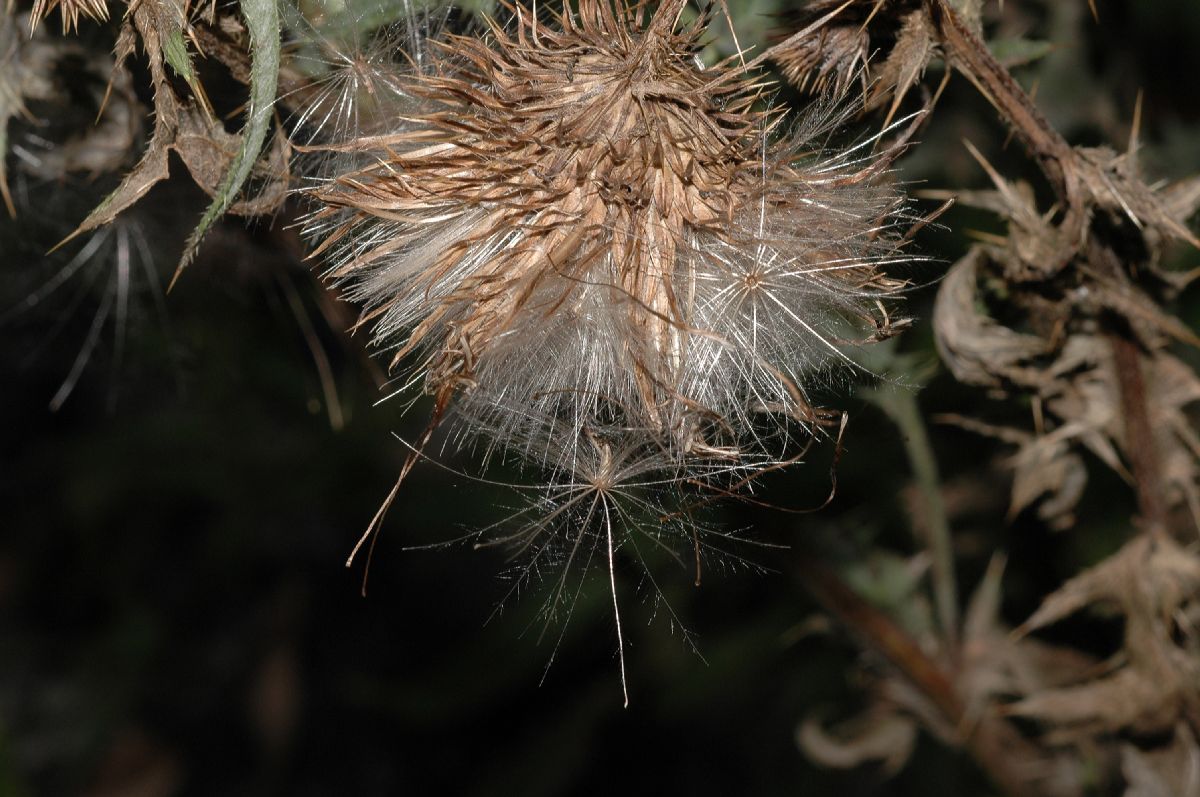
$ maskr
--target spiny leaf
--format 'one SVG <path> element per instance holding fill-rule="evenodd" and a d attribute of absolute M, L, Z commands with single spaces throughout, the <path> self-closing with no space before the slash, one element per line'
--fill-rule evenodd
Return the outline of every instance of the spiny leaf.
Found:
<path fill-rule="evenodd" d="M 162 61 L 167 48 L 162 44 L 176 31 L 181 31 L 186 21 L 186 10 L 179 0 L 160 2 L 133 0 L 123 21 L 114 48 L 114 76 L 125 67 L 126 60 L 135 53 L 139 36 L 147 56 L 154 90 L 155 122 L 151 140 L 141 160 L 125 177 L 119 186 L 102 201 L 74 231 L 53 248 L 57 249 L 83 233 L 112 222 L 118 214 L 139 200 L 157 183 L 169 175 L 168 152 L 178 120 L 179 102 L 167 80 Z"/>
<path fill-rule="evenodd" d="M 190 85 L 195 81 L 195 74 L 187 48 L 182 29 L 176 29 L 163 38 L 162 51 L 169 65 Z"/>
<path fill-rule="evenodd" d="M 155 184 L 169 176 L 168 154 L 169 146 L 160 137 L 161 128 L 157 128 L 145 153 L 140 161 L 125 177 L 117 188 L 103 199 L 100 203 L 72 233 L 57 245 L 56 249 L 83 233 L 110 223 L 123 211 L 135 203 L 149 191 Z"/>
<path fill-rule="evenodd" d="M 872 108 L 880 103 L 889 94 L 893 99 L 884 124 L 889 124 L 909 90 L 919 81 L 935 51 L 933 27 L 924 9 L 911 13 L 904 19 L 895 45 L 880 72 L 880 81 L 876 90 L 876 96 L 867 105 Z"/>
<path fill-rule="evenodd" d="M 982 247 L 973 247 L 948 273 L 939 289 L 933 315 L 936 343 L 942 360 L 959 381 L 993 387 L 1008 379 L 1025 385 L 1036 380 L 1036 374 L 1028 367 L 1028 363 L 1045 354 L 1049 346 L 1038 337 L 1014 330 L 1001 324 L 980 310 L 983 305 L 979 292 L 979 274 L 988 265 L 989 257 Z"/>
<path fill-rule="evenodd" d="M 1143 533 L 1105 561 L 1073 578 L 1049 596 L 1016 633 L 1022 635 L 1044 627 L 1078 611 L 1100 604 L 1116 607 L 1125 618 L 1125 636 L 1121 665 L 1113 672 L 1079 684 L 1035 692 L 1005 707 L 1006 713 L 1045 721 L 1059 729 L 1049 737 L 1067 740 L 1076 734 L 1113 733 L 1128 729 L 1138 733 L 1160 733 L 1174 726 L 1182 714 L 1200 710 L 1200 662 L 1178 641 L 1177 624 L 1185 606 L 1194 603 L 1200 591 L 1200 559 L 1169 538 Z"/>
<path fill-rule="evenodd" d="M 265 141 L 276 93 L 280 58 L 280 26 L 278 12 L 274 0 L 243 0 L 241 7 L 246 20 L 250 36 L 251 66 L 250 100 L 241 148 L 230 167 L 212 202 L 189 239 L 173 279 L 172 285 L 194 257 L 200 243 L 212 224 L 228 210 L 250 174 Z"/>

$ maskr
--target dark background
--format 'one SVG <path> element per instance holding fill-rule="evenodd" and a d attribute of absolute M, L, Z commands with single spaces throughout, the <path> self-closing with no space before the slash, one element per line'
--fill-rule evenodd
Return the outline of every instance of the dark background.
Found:
<path fill-rule="evenodd" d="M 103 180 L 48 184 L 17 176 L 22 218 L 0 226 L 0 795 L 654 794 L 986 794 L 972 764 L 923 735 L 910 765 L 891 781 L 870 768 L 850 773 L 818 769 L 795 746 L 795 728 L 805 716 L 848 717 L 861 703 L 862 658 L 851 639 L 818 623 L 790 551 L 765 548 L 748 553 L 763 570 L 711 563 L 698 590 L 688 570 L 665 568 L 657 580 L 703 656 L 694 654 L 630 566 L 620 570 L 631 706 L 622 708 L 614 626 L 606 582 L 590 583 L 555 649 L 559 625 L 541 636 L 538 595 L 518 596 L 492 612 L 508 590 L 503 553 L 460 546 L 416 552 L 405 547 L 441 542 L 493 521 L 519 501 L 513 493 L 427 466 L 418 468 L 397 497 L 375 552 L 367 598 L 359 596 L 362 568 L 342 564 L 391 485 L 407 451 L 392 435 L 418 436 L 428 409 L 399 398 L 378 405 L 377 369 L 345 330 L 353 314 L 327 306 L 285 220 L 222 224 L 161 307 L 139 259 L 141 236 L 160 285 L 206 200 L 182 178 L 155 189 L 86 263 L 64 278 L 84 242 L 44 256 L 107 190 Z M 1016 74 L 1073 142 L 1124 144 L 1137 90 L 1145 91 L 1143 135 L 1150 174 L 1175 179 L 1200 171 L 1200 5 L 1190 1 L 1101 3 L 1098 25 L 1081 2 L 1009 2 L 1003 15 L 989 2 L 989 16 L 1001 31 L 1055 42 L 1052 54 Z M 996 548 L 1010 552 L 1004 614 L 1018 623 L 1051 588 L 1122 543 L 1133 498 L 1116 478 L 1095 467 L 1076 530 L 1054 534 L 1024 515 L 1007 524 L 1004 449 L 958 430 L 930 426 L 946 487 L 978 494 L 955 526 L 960 582 L 969 591 Z M 798 516 L 750 507 L 721 507 L 710 518 L 767 542 L 805 546 L 869 580 L 911 552 L 907 462 L 896 427 L 850 388 L 839 386 L 825 402 L 851 414 L 835 501 L 823 513 Z M 984 178 L 959 141 L 969 137 L 1007 175 L 1032 174 L 1020 151 L 965 80 L 956 78 L 899 176 L 915 188 L 980 187 Z M 906 300 L 918 323 L 898 346 L 922 364 L 935 362 L 927 320 L 938 274 L 966 248 L 968 229 L 997 230 L 994 218 L 957 208 L 917 242 L 936 261 L 910 274 L 924 285 Z M 818 505 L 829 488 L 830 446 L 765 487 L 769 499 L 790 507 Z M 925 412 L 982 413 L 983 398 L 936 369 L 919 397 Z M 97 316 L 117 268 L 119 235 L 132 242 L 129 312 Z M 1096 653 L 1118 642 L 1112 628 L 1088 623 L 1063 632 Z M 326 356 L 345 422 L 334 429 L 316 361 Z M 62 408 L 48 407 L 83 353 L 86 364 Z M 767 3 L 732 3 L 734 16 L 782 10 Z M 58 279 L 63 286 L 31 308 L 26 300 Z M 451 457 L 448 464 L 471 471 L 470 457 Z"/>

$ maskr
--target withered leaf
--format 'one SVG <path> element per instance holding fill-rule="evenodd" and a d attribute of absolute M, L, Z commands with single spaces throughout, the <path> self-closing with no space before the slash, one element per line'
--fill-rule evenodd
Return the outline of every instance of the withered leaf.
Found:
<path fill-rule="evenodd" d="M 94 175 L 116 171 L 127 165 L 131 154 L 135 151 L 144 121 L 144 108 L 137 99 L 127 75 L 121 74 L 114 79 L 100 117 L 94 125 L 83 128 L 79 133 L 38 154 L 36 161 L 28 160 L 22 165 L 25 169 L 46 179 L 57 179 L 68 173 L 82 172 Z M 107 72 L 109 64 L 97 64 Z"/>
<path fill-rule="evenodd" d="M 1125 153 L 1118 153 L 1108 148 L 1076 148 L 1078 166 L 1075 172 L 1091 203 L 1115 213 L 1125 215 L 1138 228 L 1150 227 L 1169 238 L 1183 240 L 1200 249 L 1200 240 L 1185 226 L 1179 215 L 1186 205 L 1181 208 L 1167 202 L 1169 195 L 1160 194 L 1146 184 L 1138 169 L 1135 148 Z"/>
<path fill-rule="evenodd" d="M 120 183 L 59 246 L 82 234 L 112 221 L 117 215 L 140 199 L 157 183 L 169 176 L 168 156 L 178 124 L 180 104 L 168 82 L 164 68 L 164 43 L 186 26 L 186 4 L 181 0 L 133 0 L 123 21 L 114 49 L 114 78 L 126 69 L 125 62 L 135 51 L 139 38 L 147 55 L 154 90 L 155 122 L 151 139 L 142 158 Z"/>
<path fill-rule="evenodd" d="M 1019 633 L 1025 634 L 1058 621 L 1088 606 L 1107 601 L 1123 608 L 1141 605 L 1144 600 L 1151 600 L 1154 614 L 1160 617 L 1167 617 L 1176 611 L 1183 602 L 1195 596 L 1200 589 L 1200 559 L 1169 538 L 1150 535 L 1139 535 L 1114 555 L 1070 580 L 1044 600 L 1041 606 L 1019 629 Z"/>
<path fill-rule="evenodd" d="M 1108 559 L 1072 579 L 1045 599 L 1037 611 L 1017 631 L 1023 635 L 1097 603 L 1115 606 L 1125 618 L 1124 662 L 1113 673 L 1077 685 L 1039 691 L 1005 707 L 1008 714 L 1042 720 L 1057 729 L 1052 736 L 1062 739 L 1128 730 L 1139 733 L 1161 733 L 1173 728 L 1184 711 L 1195 717 L 1200 707 L 1200 661 L 1175 641 L 1174 624 L 1179 609 L 1200 595 L 1200 559 L 1164 535 L 1141 534 Z"/>
<path fill-rule="evenodd" d="M 228 132 L 208 116 L 190 108 L 181 118 L 173 148 L 177 152 L 197 185 L 213 198 L 218 195 L 223 177 L 227 174 L 240 149 L 241 142 L 238 136 Z M 236 215 L 251 216 L 266 214 L 278 208 L 286 198 L 289 168 L 289 144 L 283 132 L 277 132 L 270 148 L 261 158 L 253 163 L 253 175 L 262 179 L 263 184 L 259 193 L 231 203 L 227 211 Z"/>
<path fill-rule="evenodd" d="M 1026 384 L 1036 379 L 1036 372 L 1026 367 L 1025 363 L 1047 352 L 1048 345 L 1036 336 L 1019 333 L 998 323 L 980 310 L 981 302 L 978 293 L 979 270 L 988 259 L 983 248 L 975 247 L 952 267 L 942 282 L 937 295 L 933 316 L 936 346 L 943 361 L 958 380 L 972 384 L 997 387 L 1006 379 Z"/>
<path fill-rule="evenodd" d="M 1195 175 L 1189 178 L 1173 183 L 1162 190 L 1161 197 L 1165 211 L 1181 224 L 1185 223 L 1200 210 L 1200 175 Z"/>
<path fill-rule="evenodd" d="M 1049 687 L 1062 685 L 1078 677 L 1078 673 L 1094 668 L 1095 662 L 1091 657 L 1068 648 L 1053 646 L 1029 637 L 1016 638 L 1003 623 L 1000 613 L 1001 585 L 1006 557 L 998 553 L 992 559 L 984 576 L 971 598 L 965 616 L 956 685 L 966 704 L 964 725 L 971 726 L 997 698 L 1029 694 Z"/>
<path fill-rule="evenodd" d="M 109 196 L 104 199 L 66 240 L 108 223 L 141 198 L 157 183 L 169 176 L 169 155 L 173 150 L 182 160 L 196 183 L 215 200 L 194 235 L 185 256 L 190 255 L 203 230 L 226 211 L 255 216 L 278 208 L 286 196 L 287 172 L 287 144 L 279 135 L 264 161 L 257 159 L 267 131 L 274 92 L 273 77 L 252 88 L 252 123 L 248 140 L 228 132 L 209 110 L 192 67 L 185 40 L 187 2 L 176 0 L 160 3 L 136 0 L 122 26 L 115 49 L 116 61 L 114 81 L 124 76 L 124 62 L 134 52 L 139 39 L 147 53 L 155 92 L 155 128 L 142 158 Z M 183 103 L 165 77 L 164 60 L 191 85 L 195 99 Z M 237 193 L 255 170 L 265 183 L 257 195 L 236 202 Z M 278 29 L 276 20 L 274 30 L 275 61 L 269 56 L 273 48 L 269 40 L 259 49 L 267 52 L 261 69 L 277 66 Z M 272 30 L 270 19 L 266 20 L 266 30 Z"/>
<path fill-rule="evenodd" d="M 1040 212 L 1032 187 L 1025 182 L 1009 182 L 995 169 L 971 142 L 963 141 L 964 145 L 984 170 L 995 187 L 995 195 L 977 206 L 995 211 L 1009 222 L 1009 234 L 1002 248 L 997 247 L 996 256 L 1003 266 L 1004 275 L 1011 281 L 1017 283 L 1044 281 L 1059 273 L 1077 252 L 1080 242 L 1065 221 L 1062 229 L 1053 223 L 1054 211 Z M 976 196 L 987 196 L 986 192 L 974 192 Z"/>
<path fill-rule="evenodd" d="M 830 768 L 847 769 L 876 761 L 881 762 L 885 774 L 895 774 L 904 766 L 914 749 L 917 736 L 917 725 L 912 719 L 895 712 L 888 712 L 877 705 L 862 715 L 840 724 L 836 728 L 826 729 L 816 715 L 807 716 L 796 731 L 796 743 L 806 756 L 819 765 Z"/>
<path fill-rule="evenodd" d="M 1082 685 L 1041 691 L 1004 707 L 1007 715 L 1040 720 L 1052 726 L 1049 738 L 1059 743 L 1105 733 L 1115 733 L 1126 730 L 1138 733 L 1154 733 L 1177 722 L 1181 708 L 1179 676 L 1170 670 L 1147 670 L 1126 665 L 1110 676 L 1093 680 Z"/>
<path fill-rule="evenodd" d="M 1118 380 L 1108 341 L 1100 337 L 1079 334 L 1072 337 L 1055 363 L 1047 372 L 1047 381 L 1042 390 L 1047 410 L 1063 422 L 1057 434 L 1085 445 L 1115 471 L 1129 478 L 1118 450 L 1125 451 L 1125 423 Z M 1200 378 L 1183 362 L 1161 350 L 1147 359 L 1143 367 L 1149 413 L 1156 446 L 1163 468 L 1163 490 L 1169 506 L 1187 506 L 1200 528 L 1200 494 L 1196 491 L 1200 480 L 1200 443 L 1185 408 L 1200 399 Z"/>
<path fill-rule="evenodd" d="M 1087 482 L 1087 471 L 1082 458 L 1072 451 L 1061 436 L 1030 437 L 1029 442 L 1022 446 L 1012 459 L 1014 475 L 1009 514 L 1013 517 L 1038 500 L 1037 514 L 1054 529 L 1069 528 L 1074 522 L 1073 510 L 1081 498 Z"/>

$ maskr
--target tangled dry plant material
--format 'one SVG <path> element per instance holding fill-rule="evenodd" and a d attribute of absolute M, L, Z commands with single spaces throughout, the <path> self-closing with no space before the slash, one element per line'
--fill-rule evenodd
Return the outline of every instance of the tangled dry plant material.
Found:
<path fill-rule="evenodd" d="M 948 416 L 947 421 L 1016 446 L 1010 515 L 1032 508 L 1052 529 L 1071 529 L 1088 478 L 1086 453 L 1130 483 L 1139 501 L 1132 537 L 1121 549 L 1048 595 L 1034 615 L 1011 636 L 987 613 L 973 612 L 965 628 L 915 634 L 936 659 L 891 638 L 897 627 L 865 610 L 852 596 L 824 586 L 817 591 L 854 628 L 883 627 L 863 636 L 898 666 L 883 682 L 871 714 L 893 723 L 897 712 L 970 749 L 998 783 L 1014 794 L 1076 795 L 1095 785 L 1126 788 L 1126 795 L 1195 794 L 1200 790 L 1196 609 L 1200 586 L 1194 540 L 1200 521 L 1200 448 L 1190 407 L 1200 400 L 1200 379 L 1178 351 L 1200 340 L 1169 308 L 1196 272 L 1178 273 L 1163 266 L 1171 242 L 1200 245 L 1186 225 L 1200 206 L 1200 180 L 1193 177 L 1165 187 L 1147 184 L 1138 164 L 1139 107 L 1127 150 L 1072 147 L 1055 131 L 983 41 L 979 3 L 955 0 L 863 0 L 823 26 L 820 35 L 781 43 L 775 53 L 783 72 L 802 86 L 822 82 L 845 84 L 872 46 L 884 45 L 869 71 L 868 106 L 893 96 L 893 112 L 935 58 L 947 68 L 936 95 L 953 72 L 963 73 L 991 103 L 1040 166 L 1056 204 L 1040 206 L 1033 186 L 1004 178 L 970 143 L 968 147 L 993 185 L 992 191 L 926 191 L 929 198 L 953 198 L 999 215 L 1008 224 L 1007 236 L 987 236 L 950 269 L 939 290 L 933 320 L 938 352 L 950 372 L 961 382 L 987 388 L 994 398 L 1031 405 L 1032 429 L 996 425 L 974 417 Z M 1027 636 L 1084 610 L 1118 614 L 1124 624 L 1123 645 L 1107 663 Z M 848 761 L 855 759 L 809 722 L 802 738 L 811 753 Z M 1035 721 L 1041 735 L 1033 746 L 1012 731 L 1011 716 Z M 816 0 L 797 19 L 803 25 L 836 3 Z M 870 750 L 874 741 L 860 730 L 853 749 Z M 985 587 L 998 600 L 999 577 Z"/>

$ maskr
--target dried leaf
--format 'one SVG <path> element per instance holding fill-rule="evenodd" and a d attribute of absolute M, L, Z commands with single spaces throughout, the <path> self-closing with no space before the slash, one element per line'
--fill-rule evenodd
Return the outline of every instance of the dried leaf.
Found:
<path fill-rule="evenodd" d="M 156 183 L 169 176 L 168 154 L 178 122 L 180 104 L 167 80 L 163 64 L 165 42 L 184 29 L 186 22 L 186 0 L 133 0 L 121 26 L 114 49 L 115 60 L 114 77 L 125 70 L 125 61 L 134 54 L 139 37 L 147 55 L 155 96 L 155 124 L 151 139 L 142 158 L 122 181 L 58 247 L 83 233 L 109 223 L 121 212 L 144 196 Z"/>
<path fill-rule="evenodd" d="M 240 137 L 227 132 L 224 127 L 202 112 L 192 108 L 180 115 L 179 124 L 172 147 L 181 158 L 195 182 L 210 196 L 218 197 L 223 180 L 237 157 L 241 147 Z M 230 205 L 227 212 L 246 217 L 270 213 L 281 205 L 286 197 L 287 185 L 289 147 L 286 137 L 280 132 L 273 139 L 271 148 L 253 166 L 252 175 L 264 180 L 263 190 L 256 195 L 247 197 Z"/>
<path fill-rule="evenodd" d="M 828 768 L 848 769 L 872 762 L 881 762 L 884 774 L 891 775 L 899 771 L 911 756 L 917 737 L 917 725 L 912 719 L 893 712 L 872 709 L 861 716 L 840 724 L 835 729 L 826 729 L 817 716 L 809 715 L 796 731 L 796 744 L 815 763 Z"/>
<path fill-rule="evenodd" d="M 1061 272 L 1076 254 L 1081 243 L 1071 231 L 1072 227 L 1064 221 L 1061 227 L 1054 223 L 1055 210 L 1044 212 L 1039 211 L 1032 187 L 1024 182 L 1011 182 L 1005 179 L 968 140 L 963 143 L 984 170 L 995 187 L 996 195 L 990 199 L 990 206 L 980 205 L 996 212 L 1009 221 L 1009 234 L 1003 248 L 997 252 L 1005 277 L 1013 283 L 1044 282 Z"/>
<path fill-rule="evenodd" d="M 998 323 L 980 311 L 981 302 L 978 295 L 978 281 L 980 269 L 987 261 L 987 254 L 976 246 L 948 272 L 939 289 L 933 315 L 935 341 L 942 360 L 960 382 L 988 386 L 999 386 L 1006 380 L 1029 385 L 1037 376 L 1036 372 L 1026 367 L 1024 363 L 1046 354 L 1048 347 L 1046 342 L 1035 336 L 1019 333 Z"/>
<path fill-rule="evenodd" d="M 36 161 L 28 160 L 21 165 L 24 170 L 49 180 L 56 180 L 74 171 L 94 175 L 116 171 L 128 165 L 131 154 L 135 152 L 144 122 L 145 110 L 134 93 L 132 82 L 125 72 L 114 75 L 102 113 L 96 124 L 38 154 Z M 111 62 L 96 60 L 94 73 L 101 78 L 111 70 Z"/>
<path fill-rule="evenodd" d="M 1177 722 L 1181 710 L 1178 677 L 1166 671 L 1155 672 L 1127 666 L 1110 676 L 1092 681 L 1080 686 L 1044 690 L 1006 706 L 1006 715 L 1039 720 L 1051 725 L 1050 739 L 1058 743 L 1126 730 L 1136 733 L 1152 734 Z M 1169 677 L 1165 682 L 1159 680 L 1160 674 Z"/>
<path fill-rule="evenodd" d="M 1108 341 L 1095 336 L 1074 335 L 1046 374 L 1047 378 L 1041 391 L 1047 411 L 1062 421 L 1053 435 L 1082 444 L 1123 477 L 1129 477 L 1118 450 L 1126 453 L 1125 421 L 1116 371 Z M 1186 411 L 1187 407 L 1200 399 L 1200 377 L 1180 360 L 1160 351 L 1151 356 L 1143 367 L 1148 407 L 1156 446 L 1163 468 L 1163 490 L 1169 507 L 1187 506 L 1200 529 L 1200 442 Z"/>
<path fill-rule="evenodd" d="M 1153 613 L 1160 617 L 1167 617 L 1176 611 L 1183 602 L 1195 595 L 1200 588 L 1200 560 L 1168 538 L 1140 535 L 1114 555 L 1070 580 L 1044 600 L 1041 606 L 1019 629 L 1019 634 L 1025 634 L 1058 621 L 1090 605 L 1107 601 L 1122 607 L 1148 599 L 1153 601 Z"/>
<path fill-rule="evenodd" d="M 1087 194 L 1087 202 L 1116 214 L 1124 215 L 1139 229 L 1149 227 L 1168 238 L 1182 240 L 1200 249 L 1200 240 L 1186 228 L 1179 217 L 1180 207 L 1168 202 L 1169 195 L 1163 195 L 1148 186 L 1139 173 L 1135 149 L 1119 154 L 1108 148 L 1076 148 L 1078 156 L 1077 177 Z"/>
<path fill-rule="evenodd" d="M 1121 551 L 1069 581 L 1043 601 L 1042 605 L 1018 630 L 1019 635 L 1042 628 L 1080 610 L 1100 603 L 1115 606 L 1125 617 L 1124 664 L 1111 674 L 1078 685 L 1036 692 L 1006 707 L 1007 714 L 1042 720 L 1058 730 L 1052 735 L 1060 740 L 1128 730 L 1138 733 L 1159 733 L 1173 728 L 1184 711 L 1195 717 L 1200 709 L 1200 661 L 1176 642 L 1176 617 L 1183 604 L 1194 602 L 1200 592 L 1200 559 L 1168 538 L 1143 533 L 1125 546 Z"/>
<path fill-rule="evenodd" d="M 154 133 L 142 158 L 123 179 L 119 186 L 104 199 L 59 246 L 82 234 L 111 222 L 123 211 L 144 196 L 155 184 L 169 176 L 168 156 L 171 142 L 169 137 L 173 137 L 175 121 L 169 118 L 165 112 L 169 108 L 173 117 L 175 113 L 175 107 L 165 102 L 158 102 Z"/>
<path fill-rule="evenodd" d="M 1079 673 L 1093 669 L 1096 663 L 1094 659 L 1071 649 L 1049 645 L 1028 637 L 1016 638 L 1003 623 L 1000 613 L 1001 586 L 1006 557 L 997 553 L 990 562 L 989 566 L 968 605 L 964 623 L 956 684 L 966 703 L 964 726 L 972 726 L 996 699 L 1029 694 L 1076 680 Z"/>
<path fill-rule="evenodd" d="M 1031 437 L 1012 459 L 1014 475 L 1009 516 L 1013 517 L 1040 499 L 1036 513 L 1053 528 L 1060 530 L 1074 525 L 1074 509 L 1082 496 L 1087 480 L 1087 471 L 1082 458 L 1071 450 L 1061 436 Z"/>
<path fill-rule="evenodd" d="M 1161 197 L 1165 211 L 1181 224 L 1185 224 L 1200 208 L 1200 174 L 1171 184 L 1161 191 Z"/>
<path fill-rule="evenodd" d="M 941 647 L 941 657 L 950 663 L 945 670 L 953 675 L 953 688 L 963 702 L 962 716 L 948 722 L 946 714 L 909 680 L 892 675 L 875 684 L 875 701 L 864 717 L 909 716 L 948 745 L 960 746 L 996 731 L 996 702 L 1063 683 L 1066 677 L 1091 668 L 1092 660 L 1072 650 L 1052 647 L 1031 639 L 1015 639 L 1000 620 L 1001 586 L 1005 560 L 1001 554 L 992 558 L 986 573 L 969 601 L 958 648 L 948 650 L 945 639 L 926 641 L 928 648 Z M 1014 759 L 1013 768 L 1024 787 L 1016 792 L 1061 797 L 1077 797 L 1085 792 L 1075 757 L 1063 751 L 1010 742 L 1006 743 L 1006 754 Z"/>
<path fill-rule="evenodd" d="M 278 26 L 273 3 L 264 18 L 260 14 L 255 18 L 275 34 L 259 50 L 260 85 L 252 86 L 251 123 L 246 138 L 230 134 L 208 109 L 185 43 L 187 2 L 170 0 L 161 3 L 137 0 L 123 24 L 115 48 L 116 64 L 112 80 L 117 86 L 128 79 L 123 62 L 134 53 L 139 37 L 148 55 L 155 94 L 155 127 L 143 156 L 112 193 L 105 198 L 66 240 L 111 222 L 122 212 L 139 200 L 156 184 L 169 176 L 169 155 L 173 151 L 181 158 L 196 183 L 215 200 L 201 227 L 226 211 L 255 216 L 278 208 L 286 196 L 288 145 L 280 135 L 262 162 L 257 157 L 267 130 L 275 90 L 273 76 L 278 64 Z M 195 101 L 181 102 L 165 75 L 164 61 L 192 86 Z M 237 193 L 252 173 L 263 179 L 258 195 L 234 202 Z"/>

